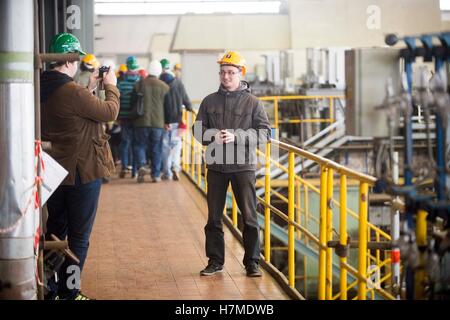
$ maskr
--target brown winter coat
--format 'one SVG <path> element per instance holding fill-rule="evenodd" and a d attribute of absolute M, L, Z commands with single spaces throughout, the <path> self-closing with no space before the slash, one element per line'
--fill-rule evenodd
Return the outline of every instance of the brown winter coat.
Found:
<path fill-rule="evenodd" d="M 60 86 L 48 96 L 41 106 L 42 114 L 42 140 L 52 142 L 52 147 L 49 154 L 70 173 L 61 185 L 74 185 L 75 181 L 76 170 L 78 169 L 82 183 L 87 183 L 103 177 L 110 176 L 114 169 L 114 164 L 108 142 L 109 137 L 104 131 L 102 123 L 116 120 L 119 110 L 119 90 L 113 85 L 105 85 L 106 100 L 102 102 L 87 89 L 71 81 Z"/>

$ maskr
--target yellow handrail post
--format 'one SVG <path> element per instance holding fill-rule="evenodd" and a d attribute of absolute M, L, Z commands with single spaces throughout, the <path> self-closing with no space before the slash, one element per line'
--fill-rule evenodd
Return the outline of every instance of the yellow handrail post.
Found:
<path fill-rule="evenodd" d="M 202 160 L 202 145 L 200 144 L 198 144 L 197 149 L 198 149 L 197 158 L 197 184 L 200 189 L 201 189 L 201 176 L 202 166 L 201 168 Z"/>
<path fill-rule="evenodd" d="M 333 197 L 333 169 L 329 168 L 328 170 L 327 183 L 327 218 L 326 216 L 327 222 L 326 221 L 327 229 L 327 233 L 326 238 L 327 242 L 332 241 L 333 236 L 332 209 L 331 205 Z M 326 297 L 327 301 L 332 299 L 332 278 L 333 274 L 332 273 L 332 248 L 328 247 L 326 250 Z"/>
<path fill-rule="evenodd" d="M 367 182 L 361 182 L 359 196 L 360 196 L 359 203 L 360 214 L 359 217 L 359 232 L 358 265 L 358 271 L 362 278 L 367 278 L 367 237 L 368 203 L 368 186 Z M 358 282 L 358 300 L 366 300 L 367 284 L 366 282 L 359 279 Z"/>
<path fill-rule="evenodd" d="M 326 250 L 323 248 L 327 246 L 326 245 L 327 225 L 326 226 L 327 218 L 326 220 L 327 212 L 327 184 L 328 168 L 324 165 L 321 166 L 320 187 L 320 208 L 319 231 L 319 241 L 321 246 L 319 249 L 319 273 L 318 296 L 318 300 L 325 300 L 326 286 Z"/>
<path fill-rule="evenodd" d="M 308 186 L 305 184 L 303 185 L 304 193 L 304 215 L 305 223 L 304 225 L 306 229 L 308 229 L 309 217 L 309 207 L 308 200 L 309 190 Z M 305 299 L 308 295 L 308 271 L 307 273 L 308 267 L 308 259 L 306 255 L 304 257 L 304 278 L 305 284 L 304 293 Z M 308 245 L 309 241 L 308 237 L 305 235 L 304 237 L 305 241 L 305 245 Z"/>
<path fill-rule="evenodd" d="M 270 225 L 271 220 L 270 213 L 270 206 L 269 208 L 271 197 L 271 168 L 270 164 L 271 156 L 271 144 L 267 142 L 266 146 L 265 161 L 265 201 L 267 205 L 265 207 L 265 222 L 264 239 L 264 243 L 265 261 L 270 263 L 271 253 L 271 248 Z"/>
<path fill-rule="evenodd" d="M 204 163 L 203 161 L 204 171 L 204 190 L 207 195 L 208 186 L 207 179 L 207 172 L 206 159 Z M 205 148 L 202 148 L 202 158 L 203 160 L 203 156 L 205 152 Z"/>
<path fill-rule="evenodd" d="M 205 165 L 205 194 L 209 193 L 208 192 L 208 182 L 207 177 L 208 173 L 208 169 L 206 167 L 206 163 Z"/>
<path fill-rule="evenodd" d="M 377 267 L 380 267 L 381 259 L 381 254 L 379 249 L 376 249 L 376 263 Z M 379 232 L 376 232 L 376 242 L 380 242 L 381 241 Z M 370 237 L 369 240 L 370 242 Z"/>
<path fill-rule="evenodd" d="M 288 170 L 289 170 L 288 177 L 288 218 L 289 222 L 288 227 L 288 274 L 289 286 L 293 288 L 295 287 L 295 250 L 294 246 L 295 244 L 294 231 L 295 233 L 294 226 L 292 223 L 294 221 L 295 201 L 295 187 L 294 180 L 295 172 L 294 174 L 295 162 L 295 153 L 289 151 L 289 161 Z"/>
<path fill-rule="evenodd" d="M 347 179 L 346 175 L 342 174 L 340 178 L 340 246 L 347 246 L 347 236 L 348 238 L 347 231 Z M 340 269 L 340 300 L 347 300 L 347 271 L 345 267 L 344 268 L 342 263 L 347 263 L 347 257 L 340 257 L 341 264 Z"/>
<path fill-rule="evenodd" d="M 237 207 L 236 198 L 235 200 L 234 190 L 232 190 L 232 222 L 234 227 L 237 228 L 238 222 Z"/>
<path fill-rule="evenodd" d="M 296 196 L 297 204 L 296 202 L 297 211 L 296 209 L 297 214 L 296 215 L 296 220 L 299 225 L 302 225 L 301 220 L 301 210 L 302 212 L 301 205 L 301 185 L 299 181 L 296 181 Z M 302 235 L 300 229 L 297 229 L 297 237 L 300 241 Z"/>
<path fill-rule="evenodd" d="M 182 136 L 182 162 L 183 160 L 182 164 L 183 170 L 187 173 L 187 133 Z M 189 128 L 188 117 L 186 111 L 183 111 L 183 119 L 185 119 L 186 126 Z M 189 130 L 188 132 L 190 132 Z"/>
<path fill-rule="evenodd" d="M 424 286 L 425 280 L 425 260 L 424 253 L 419 250 L 419 267 L 415 274 L 415 286 L 414 291 L 415 299 L 420 300 L 425 298 Z M 416 217 L 416 242 L 419 249 L 426 247 L 427 243 L 427 224 L 426 220 L 427 212 L 423 210 L 418 210 Z"/>
<path fill-rule="evenodd" d="M 303 185 L 304 189 L 304 210 L 305 224 L 305 228 L 307 228 L 308 230 L 309 224 L 309 200 L 309 187 L 305 184 Z M 308 244 L 308 239 L 309 238 L 305 237 L 305 244 Z"/>
<path fill-rule="evenodd" d="M 191 154 L 190 152 L 191 160 L 191 168 L 190 175 L 194 182 L 195 180 L 195 143 L 194 136 L 192 133 L 191 138 Z"/>
<path fill-rule="evenodd" d="M 275 129 L 279 130 L 279 117 L 278 113 L 279 107 L 279 103 L 277 98 L 275 98 L 274 101 L 274 121 Z"/>

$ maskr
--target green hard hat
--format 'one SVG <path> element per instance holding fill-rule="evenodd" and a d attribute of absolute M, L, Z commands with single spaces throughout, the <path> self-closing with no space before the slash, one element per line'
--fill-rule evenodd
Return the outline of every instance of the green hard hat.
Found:
<path fill-rule="evenodd" d="M 126 63 L 128 70 L 135 70 L 139 68 L 139 63 L 138 65 L 137 58 L 134 56 L 129 56 L 126 61 Z"/>
<path fill-rule="evenodd" d="M 86 53 L 81 49 L 81 45 L 77 37 L 72 34 L 68 33 L 59 33 L 52 38 L 49 49 L 50 53 L 73 53 L 75 52 L 81 55 L 86 55 Z"/>
<path fill-rule="evenodd" d="M 171 68 L 171 65 L 169 60 L 165 58 L 161 60 L 160 61 L 160 62 L 162 66 L 163 69 L 167 70 Z"/>

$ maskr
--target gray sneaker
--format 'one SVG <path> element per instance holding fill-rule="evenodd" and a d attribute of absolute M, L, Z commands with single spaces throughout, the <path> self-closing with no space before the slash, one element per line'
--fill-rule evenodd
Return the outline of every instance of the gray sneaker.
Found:
<path fill-rule="evenodd" d="M 261 277 L 262 275 L 260 270 L 259 269 L 259 265 L 256 263 L 250 263 L 250 264 L 246 266 L 246 273 L 247 277 Z"/>
<path fill-rule="evenodd" d="M 140 169 L 139 167 L 137 181 L 138 183 L 142 183 L 144 182 L 144 178 L 145 174 L 149 174 L 148 169 L 144 168 L 146 167 L 141 167 Z"/>
<path fill-rule="evenodd" d="M 153 177 L 152 175 L 152 182 L 155 183 L 161 182 L 161 177 Z"/>
<path fill-rule="evenodd" d="M 205 276 L 210 276 L 216 274 L 214 273 L 218 273 L 223 272 L 223 266 L 214 263 L 210 263 L 204 269 L 200 271 L 200 275 Z"/>

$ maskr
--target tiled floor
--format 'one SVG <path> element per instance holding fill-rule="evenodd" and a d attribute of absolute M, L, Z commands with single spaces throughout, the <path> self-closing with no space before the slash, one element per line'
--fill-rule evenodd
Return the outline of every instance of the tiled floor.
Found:
<path fill-rule="evenodd" d="M 261 278 L 246 278 L 242 264 L 243 248 L 224 225 L 226 248 L 225 272 L 209 277 L 199 277 L 199 272 L 207 263 L 204 251 L 204 226 L 206 222 L 207 210 L 205 199 L 183 175 L 180 182 L 163 182 L 156 184 L 149 183 L 139 184 L 129 178 L 123 179 L 114 179 L 108 184 L 103 185 L 98 211 L 90 243 L 90 249 L 82 278 L 82 289 L 85 294 L 97 299 L 289 299 L 286 295 L 266 271 Z"/>

